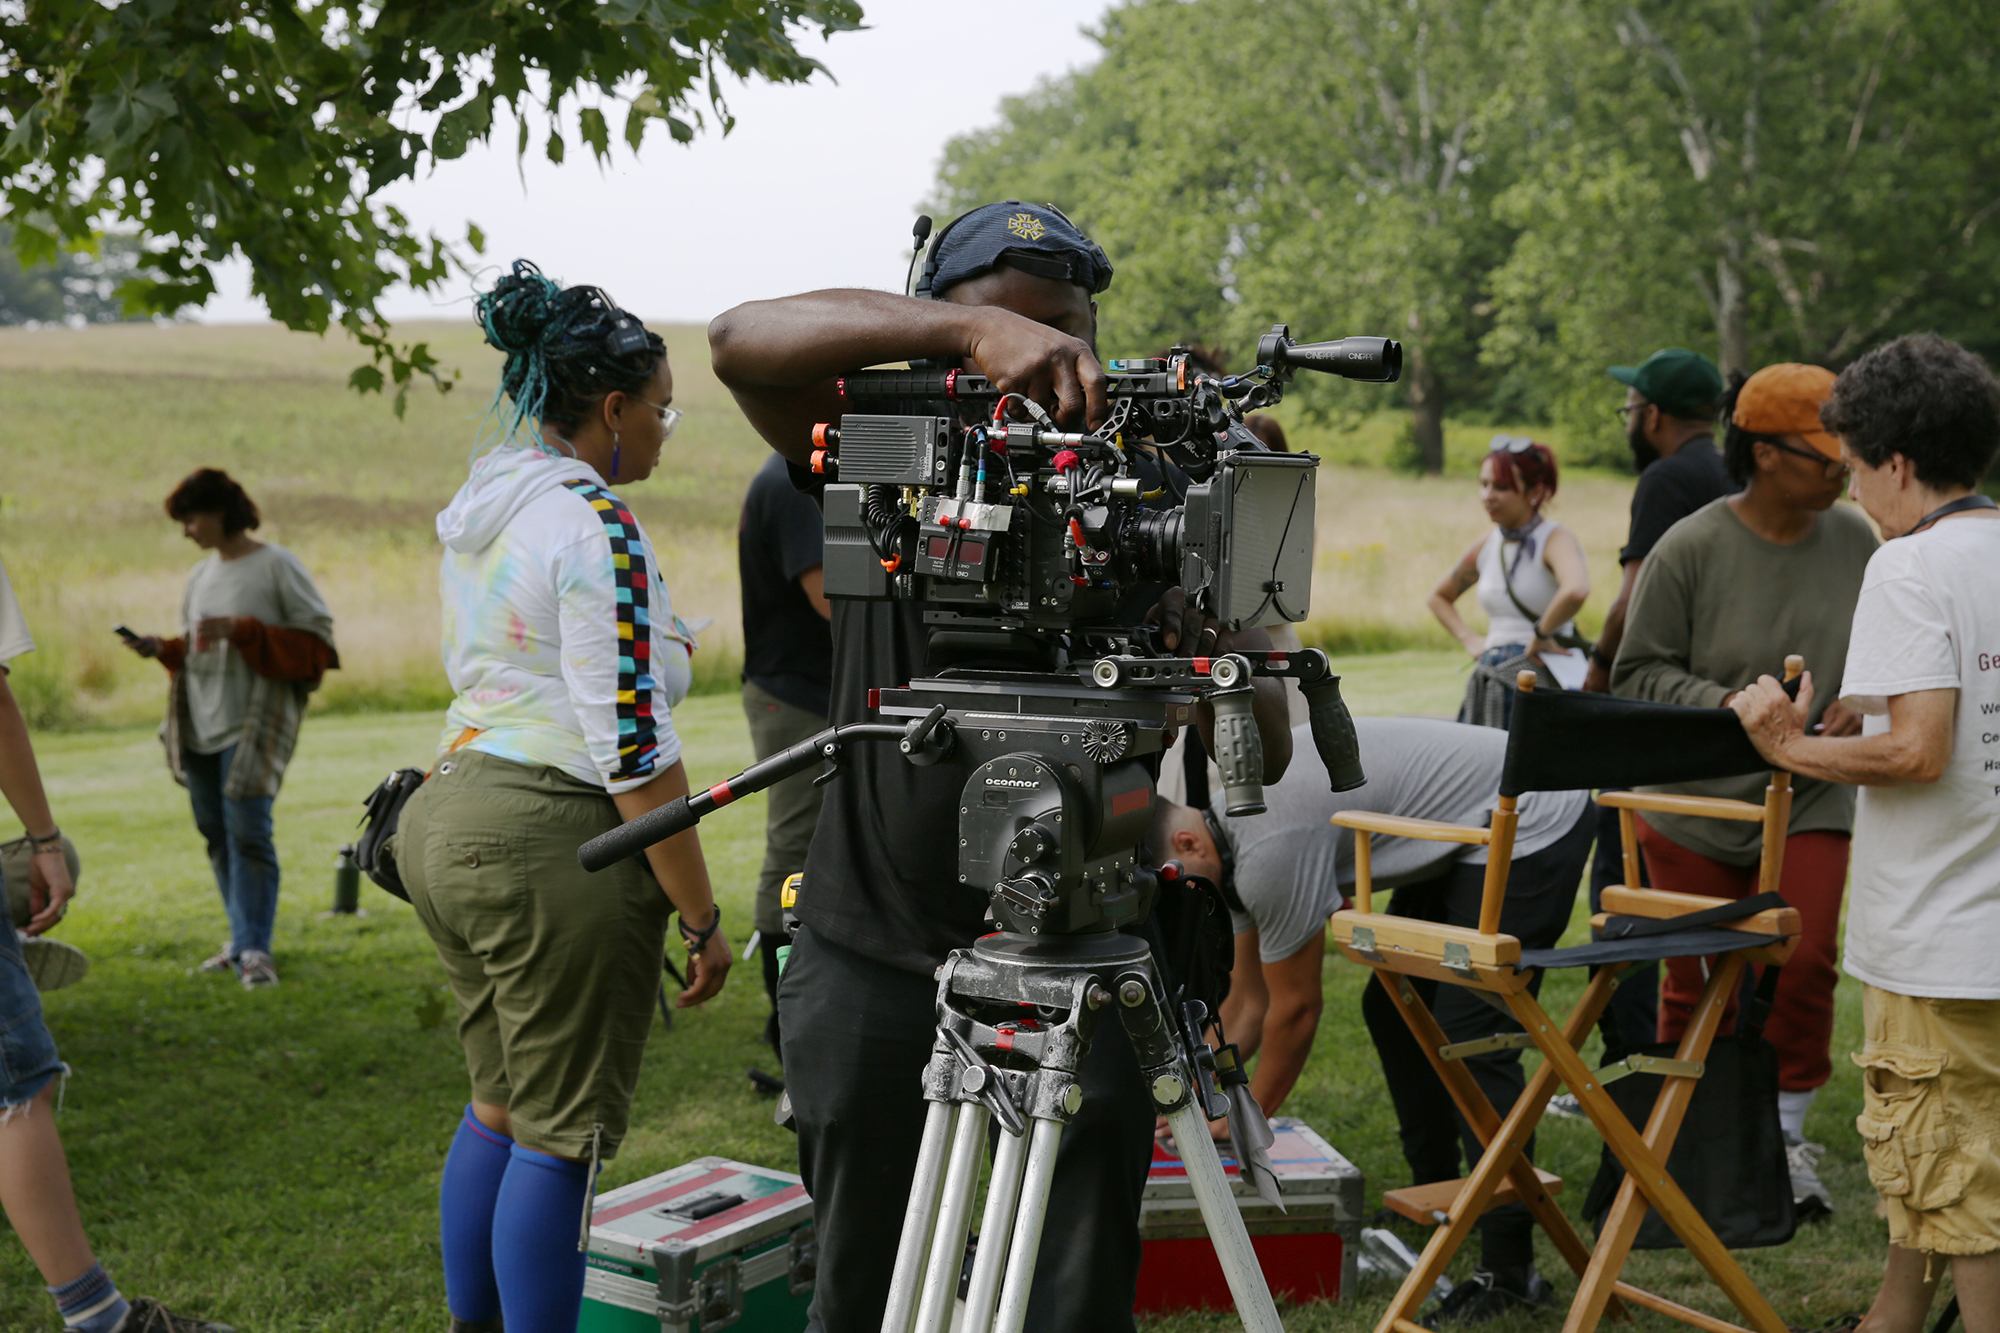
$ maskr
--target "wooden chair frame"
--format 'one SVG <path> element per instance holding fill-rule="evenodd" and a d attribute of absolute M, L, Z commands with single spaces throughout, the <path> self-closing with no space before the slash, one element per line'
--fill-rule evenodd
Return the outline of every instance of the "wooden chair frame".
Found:
<path fill-rule="evenodd" d="M 1384 1194 L 1390 1208 L 1438 1228 L 1377 1325 L 1374 1333 L 1424 1333 L 1414 1318 L 1481 1216 L 1500 1203 L 1521 1201 L 1579 1279 L 1563 1333 L 1591 1333 L 1605 1316 L 1627 1318 L 1626 1301 L 1713 1333 L 1787 1333 L 1787 1327 L 1669 1174 L 1665 1165 L 1709 1050 L 1748 963 L 1784 963 L 1796 945 L 1801 923 L 1796 910 L 1785 906 L 1727 923 L 1727 929 L 1767 938 L 1718 955 L 1671 1063 L 1656 1067 L 1664 1082 L 1643 1130 L 1635 1128 L 1604 1089 L 1604 1080 L 1632 1069 L 1592 1071 L 1578 1052 L 1607 1006 L 1623 962 L 1602 965 L 1565 1023 L 1557 1024 L 1527 990 L 1531 973 L 1514 969 L 1521 956 L 1519 940 L 1498 931 L 1518 821 L 1516 797 L 1501 796 L 1489 829 L 1347 811 L 1332 820 L 1356 832 L 1356 905 L 1331 917 L 1332 940 L 1350 960 L 1373 968 L 1485 1151 L 1467 1178 Z M 1652 811 L 1761 822 L 1760 891 L 1778 889 L 1791 801 L 1790 774 L 1774 770 L 1762 803 L 1628 792 L 1604 793 L 1598 803 L 1619 810 L 1625 885 L 1606 888 L 1596 926 L 1610 914 L 1664 919 L 1728 904 L 1726 899 L 1640 889 L 1635 812 Z M 1487 845 L 1489 851 L 1477 930 L 1373 913 L 1371 837 L 1378 835 Z M 1470 1042 L 1454 1048 L 1408 981 L 1420 976 L 1477 990 L 1514 1016 L 1544 1058 L 1507 1116 L 1501 1118 L 1460 1060 Z M 1627 1172 L 1592 1247 L 1586 1245 L 1552 1197 L 1562 1182 L 1531 1165 L 1523 1151 L 1559 1084 L 1566 1085 Z M 1746 1320 L 1746 1329 L 1619 1280 L 1648 1205 L 1655 1209 Z M 1522 671 L 1516 681 L 1523 692 L 1534 689 L 1535 675 Z M 1803 664 L 1788 657 L 1787 680 L 1796 676 Z"/>

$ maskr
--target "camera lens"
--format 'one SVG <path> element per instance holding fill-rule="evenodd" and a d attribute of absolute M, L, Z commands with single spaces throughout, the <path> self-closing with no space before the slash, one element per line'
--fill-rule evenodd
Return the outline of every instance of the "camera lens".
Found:
<path fill-rule="evenodd" d="M 1140 581 L 1175 581 L 1180 575 L 1184 511 L 1177 507 L 1169 510 L 1141 510 L 1133 513 L 1124 526 L 1122 545 Z"/>

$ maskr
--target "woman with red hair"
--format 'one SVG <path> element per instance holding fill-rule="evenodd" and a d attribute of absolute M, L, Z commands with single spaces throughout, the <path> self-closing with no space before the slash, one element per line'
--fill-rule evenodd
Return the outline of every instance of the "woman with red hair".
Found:
<path fill-rule="evenodd" d="M 1494 436 L 1479 472 L 1481 503 L 1495 527 L 1469 548 L 1428 598 L 1428 606 L 1441 625 L 1461 643 L 1480 666 L 1494 668 L 1525 655 L 1544 658 L 1566 654 L 1577 638 L 1572 619 L 1591 591 L 1583 549 L 1573 533 L 1540 512 L 1557 492 L 1558 466 L 1552 449 L 1525 436 Z M 1457 600 L 1476 586 L 1478 602 L 1489 620 L 1484 636 L 1471 629 L 1456 609 Z"/>

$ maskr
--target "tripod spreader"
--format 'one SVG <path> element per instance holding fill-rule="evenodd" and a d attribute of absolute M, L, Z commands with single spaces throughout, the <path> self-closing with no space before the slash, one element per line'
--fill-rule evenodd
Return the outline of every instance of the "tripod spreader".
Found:
<path fill-rule="evenodd" d="M 578 849 L 579 862 L 587 872 L 597 872 L 695 826 L 704 816 L 742 797 L 761 791 L 819 762 L 836 763 L 846 745 L 862 741 L 897 742 L 904 754 L 916 763 L 934 762 L 950 750 L 952 729 L 940 705 L 925 716 L 903 725 L 862 723 L 834 726 L 756 763 L 735 776 L 702 791 L 690 793 L 592 839 Z"/>

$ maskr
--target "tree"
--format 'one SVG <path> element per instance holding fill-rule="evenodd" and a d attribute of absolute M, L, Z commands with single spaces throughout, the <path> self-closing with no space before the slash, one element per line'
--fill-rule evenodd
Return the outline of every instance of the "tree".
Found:
<path fill-rule="evenodd" d="M 454 263 L 454 242 L 418 233 L 398 210 L 373 202 L 383 187 L 489 137 L 498 103 L 513 109 L 520 126 L 517 153 L 529 150 L 530 111 L 539 104 L 550 130 L 542 149 L 553 162 L 565 158 L 564 104 L 575 103 L 579 138 L 600 161 L 610 152 L 609 109 L 623 103 L 622 138 L 636 150 L 655 119 L 685 143 L 702 121 L 701 94 L 726 133 L 732 122 L 719 90 L 719 72 L 799 82 L 823 67 L 797 47 L 795 31 L 814 26 L 823 34 L 859 26 L 859 0 L 517 0 L 492 6 L 439 0 L 324 0 L 316 5 L 244 0 L 220 7 L 186 0 L 31 0 L 0 8 L 0 196 L 23 265 L 52 264 L 64 248 L 90 248 L 106 226 L 136 231 L 144 240 L 139 272 L 120 289 L 128 309 L 166 314 L 203 301 L 214 291 L 212 265 L 235 253 L 249 260 L 253 290 L 288 327 L 323 332 L 336 320 L 374 354 L 351 380 L 361 390 L 381 390 L 385 361 L 401 405 L 413 373 L 439 375 L 425 344 L 397 345 L 377 304 L 392 283 L 435 287 Z M 465 244 L 481 249 L 480 231 L 469 224 Z"/>
<path fill-rule="evenodd" d="M 11 249 L 11 228 L 0 222 L 0 326 L 30 323 L 109 323 L 127 319 L 116 288 L 135 271 L 139 253 L 136 241 L 126 236 L 104 237 L 95 253 L 63 251 L 53 263 L 24 269 Z"/>
<path fill-rule="evenodd" d="M 949 145 L 939 186 L 953 210 L 1005 195 L 1051 197 L 1093 229 L 1120 272 L 1104 328 L 1120 347 L 1223 337 L 1241 344 L 1279 318 L 1312 337 L 1368 330 L 1402 339 L 1417 456 L 1428 471 L 1443 466 L 1443 410 L 1452 397 L 1477 395 L 1492 377 L 1477 356 L 1487 317 L 1483 275 L 1503 258 L 1512 232 L 1489 207 L 1503 174 L 1512 128 L 1486 119 L 1490 4 L 1477 0 L 1140 0 L 1108 14 L 1098 38 L 1106 53 L 1099 65 L 1003 104 L 1000 126 Z M 1307 397 L 1337 400 L 1338 390 L 1315 386 Z"/>
<path fill-rule="evenodd" d="M 1545 0 L 1520 29 L 1512 114 L 1542 130 L 1523 178 L 1499 200 L 1499 212 L 1522 236 L 1493 284 L 1505 312 L 1487 347 L 1496 362 L 1527 358 L 1567 383 L 1573 412 L 1601 380 L 1604 359 L 1631 360 L 1666 342 L 1705 342 L 1726 371 L 1795 358 L 1838 367 L 1887 335 L 1928 324 L 1973 342 L 1991 341 L 1997 328 L 1990 281 L 2000 246 L 2000 114 L 1987 91 L 2000 67 L 2000 19 L 1993 7 L 1928 0 L 1717 0 L 1693 4 Z"/>

